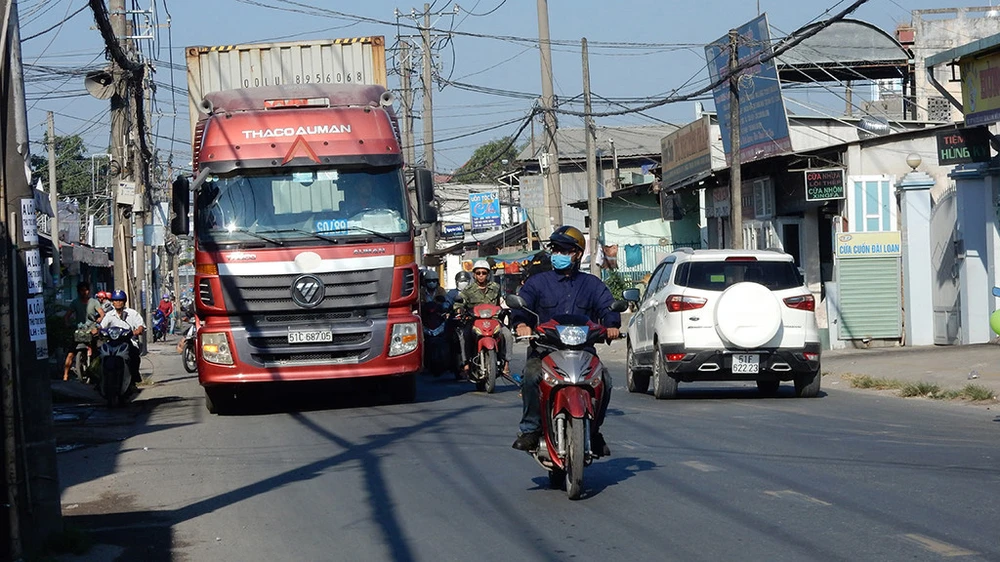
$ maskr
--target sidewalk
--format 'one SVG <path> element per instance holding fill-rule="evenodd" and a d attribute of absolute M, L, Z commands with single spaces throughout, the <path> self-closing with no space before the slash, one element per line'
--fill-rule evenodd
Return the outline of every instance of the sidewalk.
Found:
<path fill-rule="evenodd" d="M 879 379 L 891 379 L 909 383 L 927 383 L 939 386 L 942 391 L 959 390 L 970 384 L 992 389 L 995 396 L 1000 396 L 1000 345 L 991 343 L 959 346 L 930 346 L 835 350 L 830 350 L 822 352 L 823 387 L 828 388 L 837 381 L 840 388 L 850 388 L 850 383 L 844 375 L 866 375 Z"/>

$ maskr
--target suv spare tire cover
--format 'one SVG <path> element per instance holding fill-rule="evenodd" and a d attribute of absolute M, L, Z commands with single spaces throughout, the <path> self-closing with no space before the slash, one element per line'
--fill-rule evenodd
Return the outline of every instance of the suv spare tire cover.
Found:
<path fill-rule="evenodd" d="M 782 323 L 780 304 L 769 289 L 757 283 L 742 282 L 733 285 L 726 289 L 719 298 L 715 311 L 716 330 L 721 338 L 735 346 L 748 349 L 760 347 L 772 339 L 778 332 Z"/>

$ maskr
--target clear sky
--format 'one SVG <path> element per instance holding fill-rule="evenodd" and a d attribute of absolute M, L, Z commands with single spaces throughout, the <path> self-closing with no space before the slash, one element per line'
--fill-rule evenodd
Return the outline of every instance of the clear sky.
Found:
<path fill-rule="evenodd" d="M 703 47 L 759 14 L 756 0 L 704 0 L 689 2 L 641 0 L 548 0 L 556 95 L 568 100 L 582 93 L 580 39 L 586 36 L 590 44 L 591 79 L 596 111 L 623 108 L 602 98 L 622 101 L 690 92 L 709 83 Z M 155 41 L 143 41 L 143 52 L 156 61 L 155 143 L 164 160 L 172 152 L 175 165 L 187 168 L 190 158 L 183 50 L 187 46 L 378 35 L 385 35 L 392 71 L 398 34 L 409 35 L 417 32 L 394 24 L 414 25 L 410 9 L 423 10 L 423 3 L 407 4 L 386 0 L 345 1 L 317 0 L 127 0 L 130 6 L 155 12 Z M 440 140 L 435 149 L 438 171 L 458 168 L 480 144 L 515 132 L 535 102 L 517 94 L 541 95 L 540 71 L 536 1 L 529 0 L 467 0 L 457 3 L 431 2 L 435 16 L 432 21 L 438 38 L 435 63 L 442 79 L 473 86 L 474 91 L 441 84 L 434 92 L 435 137 Z M 22 45 L 33 153 L 41 153 L 47 111 L 54 111 L 57 135 L 81 134 L 93 153 L 106 152 L 110 127 L 107 103 L 89 97 L 83 87 L 83 71 L 105 66 L 103 43 L 86 0 L 19 0 Z M 847 0 L 760 0 L 758 9 L 767 14 L 773 40 L 851 5 Z M 898 23 L 909 22 L 911 9 L 949 8 L 976 5 L 954 0 L 871 0 L 851 16 L 874 24 L 892 34 Z M 691 122 L 694 117 L 693 101 L 669 105 L 641 114 L 597 119 L 597 126 Z M 559 126 L 582 127 L 581 119 L 563 115 Z M 398 85 L 398 76 L 391 75 L 390 88 Z"/>

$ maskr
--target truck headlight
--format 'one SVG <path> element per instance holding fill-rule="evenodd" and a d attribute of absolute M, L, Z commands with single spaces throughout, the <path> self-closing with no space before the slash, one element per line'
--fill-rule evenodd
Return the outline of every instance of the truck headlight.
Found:
<path fill-rule="evenodd" d="M 418 323 L 414 322 L 402 323 L 394 325 L 391 333 L 389 355 L 390 357 L 404 354 L 416 350 L 418 343 Z"/>
<path fill-rule="evenodd" d="M 201 334 L 202 357 L 208 362 L 223 365 L 232 365 L 234 362 L 227 336 L 225 332 L 210 332 Z"/>

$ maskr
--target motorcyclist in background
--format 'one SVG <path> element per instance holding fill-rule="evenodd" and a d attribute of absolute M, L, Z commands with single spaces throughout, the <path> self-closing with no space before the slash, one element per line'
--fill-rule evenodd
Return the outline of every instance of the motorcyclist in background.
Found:
<path fill-rule="evenodd" d="M 469 272 L 461 271 L 455 275 L 456 288 L 448 290 L 445 297 L 447 302 L 453 306 L 454 306 L 457 297 L 461 291 L 468 287 L 471 281 L 471 276 Z"/>
<path fill-rule="evenodd" d="M 492 268 L 487 260 L 477 260 L 473 266 L 473 274 L 475 282 L 466 287 L 461 293 L 463 300 L 462 305 L 466 315 L 472 316 L 474 305 L 486 303 L 499 305 L 501 294 L 499 283 L 492 280 Z M 504 362 L 503 374 L 508 377 L 510 373 L 510 360 L 512 355 L 514 340 L 510 329 L 502 325 L 500 329 L 503 340 L 502 358 Z M 467 321 L 462 331 L 465 341 L 461 347 L 463 364 L 468 368 L 468 360 L 476 353 L 471 347 L 476 340 L 472 330 L 472 323 Z"/>
<path fill-rule="evenodd" d="M 606 328 L 608 340 L 618 338 L 621 321 L 620 314 L 611 310 L 614 299 L 610 291 L 600 278 L 580 271 L 580 263 L 585 247 L 585 239 L 580 229 L 565 225 L 556 229 L 549 238 L 552 270 L 531 275 L 517 293 L 525 300 L 525 308 L 538 314 L 537 323 L 545 323 L 555 316 L 563 314 L 583 315 Z M 541 431 L 539 385 L 542 369 L 543 350 L 531 345 L 523 375 L 522 397 L 523 411 L 518 436 L 512 447 L 519 450 L 531 451 L 537 449 Z M 601 456 L 610 456 L 610 451 L 600 430 L 609 404 L 612 385 L 610 374 L 605 370 L 602 374 L 605 391 L 592 427 L 591 443 L 593 452 Z M 523 310 L 515 310 L 514 323 L 518 337 L 530 336 L 536 324 L 535 317 Z"/>
<path fill-rule="evenodd" d="M 444 289 L 440 287 L 439 276 L 437 272 L 433 270 L 426 270 L 422 273 L 421 280 L 421 302 L 429 302 L 434 300 L 438 297 L 444 299 L 446 294 Z"/>
<path fill-rule="evenodd" d="M 126 307 L 127 295 L 124 290 L 118 289 L 111 293 L 111 299 L 114 310 L 105 315 L 100 324 L 100 329 L 116 326 L 130 329 L 132 333 L 131 343 L 129 350 L 128 366 L 134 385 L 142 382 L 139 372 L 140 354 L 138 338 L 145 330 L 145 323 L 140 313 L 135 309 Z"/>

